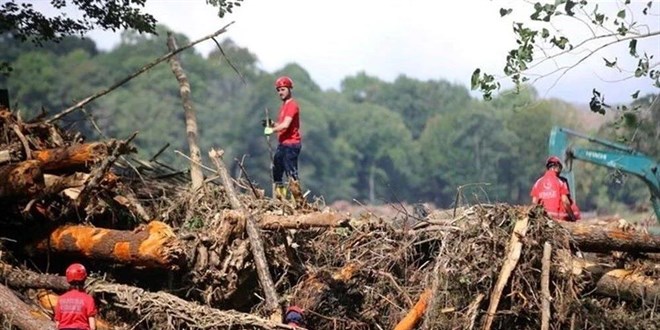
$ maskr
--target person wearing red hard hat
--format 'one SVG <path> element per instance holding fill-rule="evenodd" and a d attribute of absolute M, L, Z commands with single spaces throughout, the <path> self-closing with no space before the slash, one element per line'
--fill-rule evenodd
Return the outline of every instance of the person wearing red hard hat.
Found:
<path fill-rule="evenodd" d="M 284 175 L 297 184 L 299 179 L 298 176 L 298 159 L 302 147 L 300 125 L 300 109 L 298 103 L 293 97 L 292 90 L 294 86 L 293 81 L 289 76 L 282 76 L 276 79 L 275 84 L 276 91 L 282 102 L 277 121 L 273 122 L 269 119 L 263 120 L 264 134 L 269 135 L 275 133 L 277 134 L 279 143 L 273 158 L 273 165 L 272 172 L 276 190 L 275 195 L 283 200 L 288 192 L 283 180 Z"/>
<path fill-rule="evenodd" d="M 60 297 L 55 307 L 55 314 L 56 328 L 60 330 L 96 330 L 96 325 L 95 317 L 97 312 L 95 303 L 92 297 L 84 291 L 84 284 L 87 277 L 87 272 L 84 266 L 78 263 L 72 263 L 66 270 L 66 279 L 70 286 L 70 290 Z"/>
<path fill-rule="evenodd" d="M 530 195 L 531 195 L 533 204 L 541 204 L 544 208 L 549 216 L 558 220 L 576 221 L 576 217 L 573 211 L 568 185 L 560 176 L 563 166 L 561 160 L 555 156 L 551 156 L 546 161 L 546 171 L 543 176 L 536 181 L 532 188 Z"/>

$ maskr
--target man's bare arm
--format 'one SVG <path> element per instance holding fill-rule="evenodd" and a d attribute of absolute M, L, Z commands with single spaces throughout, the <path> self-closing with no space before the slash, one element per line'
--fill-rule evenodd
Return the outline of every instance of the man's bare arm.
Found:
<path fill-rule="evenodd" d="M 276 124 L 273 128 L 273 131 L 277 132 L 285 130 L 289 127 L 292 121 L 292 117 L 288 116 L 284 118 L 284 120 L 280 123 Z"/>

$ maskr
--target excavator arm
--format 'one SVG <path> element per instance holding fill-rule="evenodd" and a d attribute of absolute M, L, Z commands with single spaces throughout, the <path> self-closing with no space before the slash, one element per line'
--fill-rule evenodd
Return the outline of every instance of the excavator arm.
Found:
<path fill-rule="evenodd" d="M 578 160 L 613 169 L 633 175 L 639 178 L 649 187 L 652 205 L 657 219 L 660 224 L 660 164 L 655 160 L 644 154 L 625 145 L 589 136 L 561 127 L 553 127 L 549 140 L 549 154 L 561 157 L 566 165 L 562 173 L 568 180 L 570 187 L 574 187 L 574 175 L 572 167 L 573 160 Z M 569 138 L 582 139 L 600 146 L 600 148 L 587 148 L 579 146 L 574 146 L 570 143 Z M 571 191 L 573 198 L 575 198 L 575 192 Z"/>

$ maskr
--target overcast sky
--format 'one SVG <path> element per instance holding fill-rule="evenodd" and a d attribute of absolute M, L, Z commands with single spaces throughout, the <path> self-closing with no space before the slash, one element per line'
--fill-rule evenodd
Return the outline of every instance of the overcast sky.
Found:
<path fill-rule="evenodd" d="M 342 79 L 362 71 L 386 81 L 391 81 L 401 74 L 422 80 L 443 79 L 469 87 L 470 75 L 477 66 L 487 72 L 499 75 L 504 65 L 507 52 L 515 43 L 512 27 L 512 18 L 523 18 L 529 15 L 529 6 L 522 0 L 497 1 L 481 0 L 442 1 L 438 0 L 345 0 L 323 1 L 301 0 L 248 0 L 222 19 L 218 18 L 215 8 L 200 0 L 149 0 L 145 9 L 161 23 L 193 40 L 208 35 L 231 21 L 235 22 L 224 36 L 247 48 L 258 57 L 262 69 L 272 72 L 291 62 L 298 63 L 309 72 L 313 80 L 325 89 L 338 88 Z M 626 57 L 627 43 L 617 48 L 600 52 L 556 82 L 556 76 L 538 81 L 536 86 L 542 96 L 560 98 L 568 101 L 584 103 L 588 101 L 593 87 L 605 92 L 610 101 L 628 101 L 631 93 L 640 88 L 644 92 L 658 92 L 647 79 L 630 79 L 617 83 L 610 81 L 624 77 L 613 70 L 603 70 L 603 58 Z M 109 49 L 119 42 L 119 32 L 94 32 L 90 35 L 101 49 Z M 660 36 L 640 43 L 651 54 L 655 55 L 655 64 L 660 56 Z M 660 4 L 654 0 L 656 6 L 651 11 L 655 16 L 645 21 L 653 32 L 660 30 Z M 562 25 L 564 29 L 577 37 L 584 31 L 584 26 Z M 209 40 L 196 48 L 205 55 L 216 46 Z M 513 8 L 517 16 L 501 18 L 498 11 L 502 8 Z M 599 1 L 601 8 L 613 8 L 621 2 Z M 644 6 L 649 0 L 633 0 L 633 5 Z M 546 72 L 554 67 L 545 66 Z M 35 2 L 48 4 L 46 0 Z"/>

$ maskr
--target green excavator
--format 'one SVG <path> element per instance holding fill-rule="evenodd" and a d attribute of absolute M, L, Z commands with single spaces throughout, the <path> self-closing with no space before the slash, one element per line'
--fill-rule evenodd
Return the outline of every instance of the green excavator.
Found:
<path fill-rule="evenodd" d="M 575 187 L 572 163 L 575 160 L 583 161 L 628 173 L 640 178 L 649 188 L 651 202 L 660 226 L 660 163 L 651 157 L 625 145 L 590 136 L 562 127 L 553 127 L 549 139 L 549 154 L 560 157 L 566 165 L 561 175 L 566 177 L 571 188 Z M 597 147 L 588 147 L 578 146 L 572 143 L 572 139 L 582 139 Z M 660 235 L 660 227 L 656 226 L 649 231 Z M 575 191 L 571 191 L 571 195 L 575 199 Z"/>

